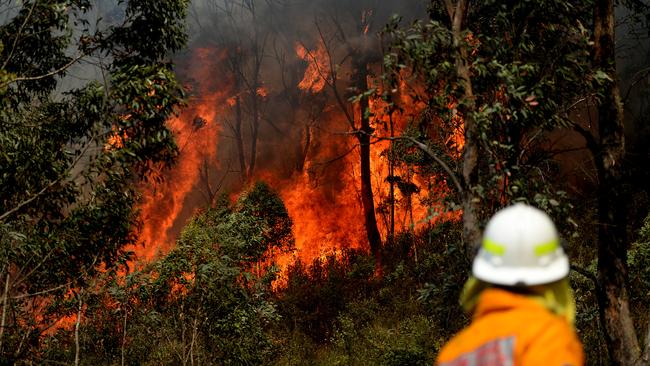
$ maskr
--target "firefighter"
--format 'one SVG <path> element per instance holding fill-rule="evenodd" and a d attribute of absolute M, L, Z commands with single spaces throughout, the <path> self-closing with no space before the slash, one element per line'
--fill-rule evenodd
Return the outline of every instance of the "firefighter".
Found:
<path fill-rule="evenodd" d="M 481 247 L 473 262 L 472 275 L 465 285 L 461 298 L 461 305 L 472 317 L 472 323 L 446 344 L 439 354 L 437 364 L 441 366 L 472 366 L 523 365 L 576 366 L 583 365 L 584 356 L 581 344 L 574 331 L 575 303 L 567 277 L 569 272 L 569 261 L 561 246 L 558 233 L 552 221 L 543 211 L 524 204 L 515 204 L 496 213 L 486 225 Z"/>

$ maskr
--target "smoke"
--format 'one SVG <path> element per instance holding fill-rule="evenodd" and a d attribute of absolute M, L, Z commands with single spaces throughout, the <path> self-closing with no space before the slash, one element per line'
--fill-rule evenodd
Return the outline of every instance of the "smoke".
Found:
<path fill-rule="evenodd" d="M 631 227 L 637 228 L 641 226 L 644 218 L 648 215 L 648 205 L 650 205 L 650 172 L 647 168 L 650 157 L 650 124 L 648 118 L 650 110 L 650 65 L 648 61 L 650 54 L 650 9 L 642 9 L 650 6 L 650 2 L 645 0 L 631 4 L 635 9 L 631 9 L 619 4 L 616 10 L 616 26 L 617 67 L 622 100 L 625 110 L 625 132 L 627 156 L 623 166 L 627 168 L 629 200 L 635 204 L 630 204 L 627 219 Z"/>
<path fill-rule="evenodd" d="M 650 76 L 648 72 L 650 51 L 650 21 L 649 14 L 644 14 L 636 9 L 630 9 L 621 5 L 616 8 L 617 66 L 621 92 L 626 113 L 626 136 L 632 150 L 638 150 L 650 136 L 650 129 L 647 122 L 647 116 L 650 108 L 647 90 L 650 86 Z M 642 1 L 643 6 L 650 6 L 649 1 Z M 646 147 L 646 158 L 648 152 Z"/>
<path fill-rule="evenodd" d="M 616 62 L 620 91 L 625 110 L 625 128 L 626 148 L 628 153 L 626 164 L 632 170 L 630 174 L 632 190 L 645 191 L 650 187 L 650 175 L 645 167 L 650 156 L 650 124 L 647 117 L 650 113 L 650 71 L 648 62 L 650 54 L 650 34 L 648 9 L 632 9 L 622 3 L 616 6 Z M 584 138 L 577 133 L 569 131 L 560 131 L 551 135 L 552 143 L 558 151 L 567 151 L 558 155 L 557 159 L 571 193 L 590 199 L 599 185 L 592 154 L 587 148 Z M 597 112 L 594 99 L 584 98 L 584 102 L 580 103 L 572 115 L 572 119 L 591 131 L 597 137 L 598 133 Z M 632 6 L 650 6 L 650 2 L 642 1 L 630 5 Z M 641 215 L 646 216 L 644 211 Z"/>

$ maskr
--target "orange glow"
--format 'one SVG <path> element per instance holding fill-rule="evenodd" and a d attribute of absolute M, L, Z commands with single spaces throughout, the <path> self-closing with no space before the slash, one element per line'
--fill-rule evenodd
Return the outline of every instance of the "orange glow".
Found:
<path fill-rule="evenodd" d="M 344 183 L 344 188 L 337 192 L 330 192 L 322 187 L 315 185 L 307 173 L 303 173 L 292 180 L 273 185 L 282 187 L 279 193 L 294 223 L 294 233 L 296 241 L 296 253 L 280 255 L 276 260 L 279 266 L 283 269 L 297 258 L 306 263 L 310 263 L 315 259 L 335 254 L 345 248 L 365 248 L 367 243 L 363 220 L 361 214 L 362 210 L 361 205 L 357 197 L 358 192 L 355 185 L 353 176 L 344 174 L 340 177 Z M 272 178 L 266 178 L 272 182 Z"/>
<path fill-rule="evenodd" d="M 106 143 L 104 147 L 105 150 L 110 150 L 119 149 L 124 147 L 124 142 L 127 137 L 126 132 L 120 131 L 113 127 L 112 129 L 113 133 L 109 136 Z"/>
<path fill-rule="evenodd" d="M 144 224 L 140 237 L 140 243 L 132 248 L 140 260 L 150 261 L 160 254 L 164 254 L 172 248 L 175 239 L 170 232 L 184 206 L 187 195 L 195 188 L 200 178 L 200 168 L 204 161 L 216 162 L 218 134 L 221 130 L 219 119 L 221 111 L 219 107 L 227 104 L 228 94 L 228 87 L 212 85 L 202 81 L 197 96 L 190 98 L 189 105 L 182 114 L 167 121 L 167 126 L 175 133 L 180 152 L 179 160 L 169 171 L 165 180 L 159 183 L 151 182 L 144 189 L 141 211 L 141 218 Z M 214 60 L 225 57 L 222 53 L 208 49 L 197 49 L 194 56 L 197 61 L 190 72 L 193 79 L 203 81 L 215 79 L 211 76 Z"/>
<path fill-rule="evenodd" d="M 298 86 L 301 90 L 310 91 L 313 93 L 318 93 L 324 88 L 330 77 L 329 58 L 325 45 L 319 43 L 317 50 L 309 50 L 299 43 L 296 46 L 296 53 L 299 58 L 308 63 L 308 65 L 303 77 Z"/>
<path fill-rule="evenodd" d="M 108 138 L 104 148 L 106 150 L 120 149 L 120 148 L 124 147 L 124 142 L 128 137 L 127 133 L 121 129 L 113 125 L 112 129 L 112 134 Z M 120 117 L 125 122 L 132 118 L 131 114 L 127 114 Z"/>
<path fill-rule="evenodd" d="M 453 129 L 454 129 L 452 134 L 446 142 L 451 144 L 455 151 L 454 152 L 456 157 L 460 157 L 462 153 L 465 141 L 464 140 L 464 124 L 462 116 L 460 112 L 456 109 L 457 103 L 455 102 L 450 102 L 448 105 L 452 115 L 451 118 L 451 124 Z"/>
<path fill-rule="evenodd" d="M 263 98 L 267 97 L 268 95 L 268 91 L 263 87 L 258 87 L 257 90 L 257 95 Z"/>
<path fill-rule="evenodd" d="M 283 270 L 297 259 L 307 263 L 332 255 L 340 256 L 344 249 L 353 248 L 368 249 L 361 197 L 358 141 L 352 136 L 323 135 L 318 139 L 319 149 L 308 155 L 303 170 L 289 175 L 272 166 L 262 166 L 253 179 L 265 181 L 278 191 L 294 223 L 296 250 L 288 254 L 268 254 Z M 191 206 L 188 197 L 200 181 L 200 167 L 206 161 L 217 162 L 217 143 L 228 143 L 218 136 L 229 131 L 223 127 L 237 100 L 231 87 L 209 83 L 210 79 L 224 82 L 224 78 L 214 77 L 213 61 L 224 56 L 217 51 L 208 49 L 195 50 L 191 79 L 200 81 L 200 86 L 183 114 L 168 121 L 168 127 L 174 131 L 181 151 L 178 162 L 166 175 L 167 180 L 146 187 L 141 208 L 144 225 L 140 236 L 142 245 L 133 248 L 141 260 L 149 261 L 171 249 L 174 242 L 174 227 L 185 224 L 178 222 L 184 207 Z M 445 213 L 444 199 L 448 194 L 443 177 L 422 177 L 412 168 L 399 163 L 392 174 L 404 185 L 394 184 L 395 220 L 395 231 L 415 230 L 442 220 L 456 220 L 460 213 Z M 371 151 L 371 173 L 377 220 L 381 235 L 385 241 L 390 231 L 390 216 L 387 209 L 391 201 L 390 166 L 386 155 L 391 145 L 390 140 L 374 140 Z M 400 104 L 407 108 L 389 116 L 387 104 L 379 98 L 369 100 L 372 127 L 377 137 L 391 136 L 389 126 L 392 121 L 394 136 L 398 136 L 424 107 L 424 101 L 409 100 L 408 92 L 402 92 Z M 320 44 L 316 50 L 307 50 L 302 44 L 296 44 L 297 57 L 308 63 L 304 75 L 297 87 L 306 92 L 319 93 L 330 79 L 328 55 L 324 45 Z M 330 108 L 319 119 L 319 128 L 328 131 L 344 131 L 349 128 L 345 116 L 333 101 Z M 462 130 L 454 132 L 452 143 L 459 153 L 462 149 Z M 269 98 L 271 91 L 262 86 L 255 91 L 261 98 Z M 462 117 L 451 104 L 453 120 L 462 126 Z M 336 162 L 324 168 L 319 162 L 330 161 L 335 158 Z M 360 113 L 357 106 L 354 115 L 359 119 Z"/>
<path fill-rule="evenodd" d="M 409 230 L 415 230 L 440 221 L 457 219 L 457 213 L 450 213 L 445 211 L 444 198 L 449 194 L 444 181 L 444 177 L 434 177 L 424 178 L 411 168 L 397 165 L 394 169 L 393 176 L 398 177 L 405 187 L 411 186 L 418 191 L 412 193 L 406 189 L 400 189 L 399 184 L 395 184 L 394 189 L 395 211 L 395 228 L 397 232 Z M 389 149 L 391 144 L 389 140 L 380 140 L 374 144 L 371 150 L 371 170 L 373 178 L 372 184 L 376 208 L 382 202 L 390 202 L 390 184 L 387 179 L 390 174 L 388 159 L 384 155 Z M 392 120 L 394 131 L 394 135 L 398 136 L 408 125 L 408 121 L 414 119 L 422 110 L 425 106 L 423 102 L 414 100 L 404 92 L 400 94 L 400 105 L 406 106 L 404 110 L 393 112 Z M 390 136 L 390 125 L 391 121 L 386 103 L 379 98 L 373 98 L 369 102 L 373 126 L 378 136 Z M 378 225 L 382 233 L 388 233 L 390 220 L 388 212 L 376 209 Z M 459 114 L 454 114 L 454 120 L 462 125 L 462 119 Z M 400 88 L 406 88 L 405 84 L 401 84 Z M 457 150 L 462 151 L 461 145 Z"/>
<path fill-rule="evenodd" d="M 364 10 L 362 14 L 361 21 L 364 26 L 363 27 L 363 34 L 366 35 L 368 34 L 370 26 L 370 22 L 373 14 L 373 10 L 371 9 L 369 10 Z"/>

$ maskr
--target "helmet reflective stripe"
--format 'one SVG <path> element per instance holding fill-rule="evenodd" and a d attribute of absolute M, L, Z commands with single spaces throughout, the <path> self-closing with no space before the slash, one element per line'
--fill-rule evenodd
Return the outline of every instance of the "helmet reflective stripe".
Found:
<path fill-rule="evenodd" d="M 474 260 L 472 271 L 475 277 L 485 282 L 500 285 L 512 286 L 521 284 L 530 286 L 554 282 L 567 276 L 569 271 L 568 259 L 560 245 L 558 233 L 551 219 L 542 210 L 523 204 L 515 204 L 497 212 L 490 220 L 485 229 L 481 248 Z"/>
<path fill-rule="evenodd" d="M 483 238 L 483 244 L 482 248 L 489 253 L 498 256 L 502 256 L 504 255 L 506 250 L 505 246 L 499 244 L 489 239 L 485 238 L 484 240 Z"/>
<path fill-rule="evenodd" d="M 551 241 L 543 244 L 537 245 L 534 249 L 536 257 L 537 256 L 542 256 L 550 254 L 557 250 L 559 247 L 559 240 L 553 240 Z"/>
<path fill-rule="evenodd" d="M 505 253 L 506 247 L 491 240 L 486 238 L 483 241 L 482 249 L 493 255 L 499 256 L 503 256 Z M 558 249 L 559 245 L 559 240 L 553 240 L 552 241 L 535 246 L 534 251 L 536 256 L 542 256 L 547 255 L 553 252 Z"/>

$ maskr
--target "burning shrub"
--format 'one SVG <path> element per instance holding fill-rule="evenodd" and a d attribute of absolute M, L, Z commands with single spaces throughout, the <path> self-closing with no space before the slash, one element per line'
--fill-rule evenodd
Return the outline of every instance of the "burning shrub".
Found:
<path fill-rule="evenodd" d="M 175 249 L 158 261 L 120 280 L 113 280 L 88 303 L 90 317 L 82 327 L 82 345 L 86 358 L 106 360 L 120 356 L 130 363 L 180 364 L 190 362 L 227 364 L 264 364 L 272 357 L 272 343 L 266 329 L 279 318 L 274 305 L 269 299 L 271 284 L 276 274 L 275 267 L 266 260 L 269 250 L 286 251 L 292 247 L 293 241 L 291 222 L 279 197 L 263 183 L 257 183 L 233 205 L 224 197 L 215 207 L 197 215 L 184 229 Z"/>

